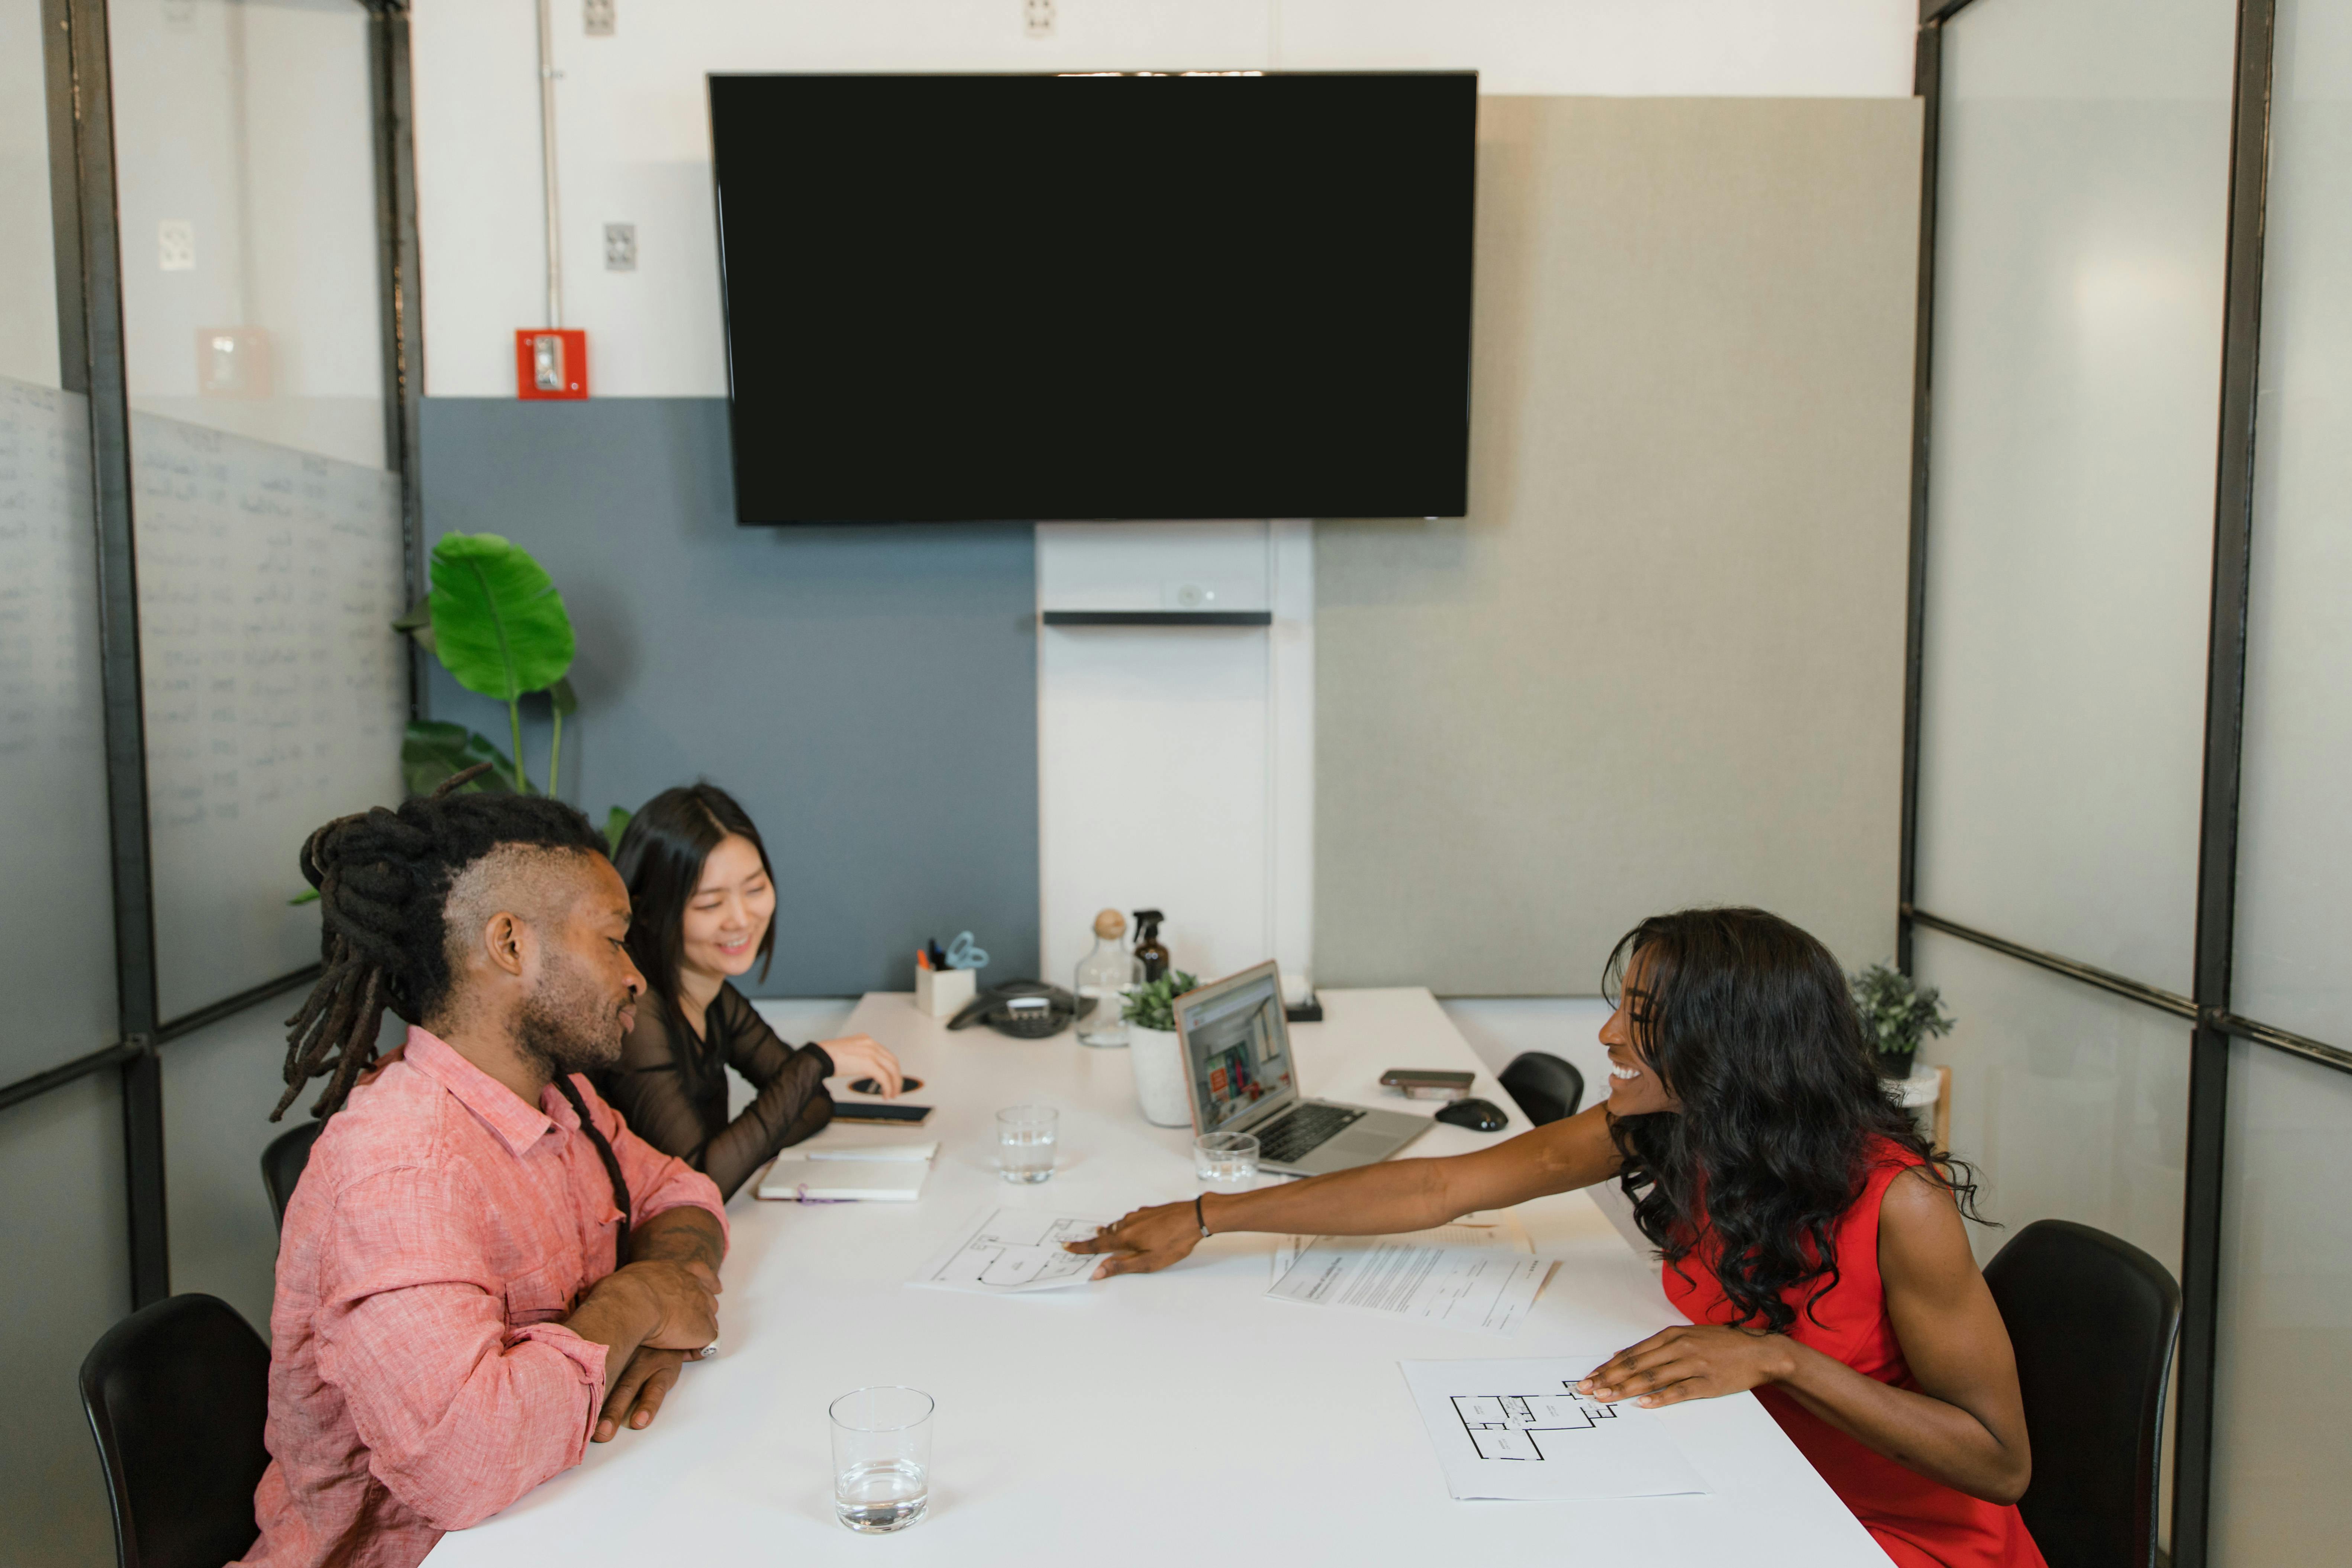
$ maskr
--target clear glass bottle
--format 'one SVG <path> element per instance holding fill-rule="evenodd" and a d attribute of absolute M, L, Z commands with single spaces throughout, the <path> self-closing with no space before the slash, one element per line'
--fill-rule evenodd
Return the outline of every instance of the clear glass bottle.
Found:
<path fill-rule="evenodd" d="M 1092 951 L 1077 965 L 1074 989 L 1082 1003 L 1091 998 L 1096 1005 L 1076 1022 L 1080 1044 L 1097 1047 L 1124 1047 L 1129 1044 L 1129 1026 L 1122 1016 L 1129 991 L 1142 984 L 1142 963 L 1122 945 L 1126 921 L 1118 910 L 1106 909 L 1097 914 L 1093 927 L 1097 939 Z"/>

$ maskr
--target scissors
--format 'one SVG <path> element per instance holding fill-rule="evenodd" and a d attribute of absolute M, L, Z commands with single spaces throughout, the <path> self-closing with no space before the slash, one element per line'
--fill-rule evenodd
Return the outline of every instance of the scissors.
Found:
<path fill-rule="evenodd" d="M 950 945 L 946 957 L 950 969 L 977 969 L 986 966 L 990 961 L 989 953 L 974 944 L 972 931 L 965 931 L 958 935 Z"/>

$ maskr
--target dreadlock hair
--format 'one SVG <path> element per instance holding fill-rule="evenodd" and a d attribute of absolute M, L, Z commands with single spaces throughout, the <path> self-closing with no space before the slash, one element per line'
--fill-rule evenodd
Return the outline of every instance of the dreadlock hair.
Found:
<path fill-rule="evenodd" d="M 439 1006 L 450 984 L 445 907 L 454 881 L 466 868 L 501 847 L 517 846 L 604 856 L 606 840 L 581 812 L 556 799 L 517 794 L 460 791 L 488 769 L 484 763 L 456 774 L 428 795 L 409 797 L 395 810 L 378 807 L 334 820 L 310 834 L 299 856 L 302 875 L 320 893 L 322 973 L 289 1025 L 284 1092 L 268 1118 L 278 1121 L 311 1078 L 331 1077 L 310 1114 L 322 1120 L 341 1109 L 354 1082 L 376 1057 L 375 1044 L 386 1006 L 406 1022 L 420 1023 Z"/>
<path fill-rule="evenodd" d="M 1835 1224 L 1862 1194 L 1877 1139 L 1916 1155 L 1969 1219 L 1977 1219 L 1971 1167 L 1930 1146 L 1883 1087 L 1843 972 L 1822 942 L 1789 921 L 1758 909 L 1695 909 L 1647 919 L 1619 941 L 1604 973 L 1604 991 L 1623 994 L 1635 1050 L 1680 1103 L 1680 1110 L 1611 1119 L 1611 1135 L 1622 1159 L 1620 1180 L 1640 1229 L 1673 1268 L 1711 1241 L 1718 1282 L 1739 1320 L 1783 1332 L 1797 1320 L 1784 1292 L 1810 1301 L 1838 1278 Z"/>

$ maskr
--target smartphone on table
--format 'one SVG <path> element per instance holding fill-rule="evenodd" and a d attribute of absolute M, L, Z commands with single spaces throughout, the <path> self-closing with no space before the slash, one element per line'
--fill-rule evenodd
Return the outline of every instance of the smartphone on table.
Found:
<path fill-rule="evenodd" d="M 1475 1074 L 1467 1071 L 1433 1069 L 1394 1068 L 1383 1073 L 1379 1081 L 1384 1087 L 1401 1090 L 1408 1099 L 1453 1100 L 1467 1097 L 1473 1086 Z"/>
<path fill-rule="evenodd" d="M 891 1102 L 836 1101 L 831 1121 L 835 1122 L 873 1123 L 901 1126 L 920 1125 L 931 1113 L 932 1108 Z"/>

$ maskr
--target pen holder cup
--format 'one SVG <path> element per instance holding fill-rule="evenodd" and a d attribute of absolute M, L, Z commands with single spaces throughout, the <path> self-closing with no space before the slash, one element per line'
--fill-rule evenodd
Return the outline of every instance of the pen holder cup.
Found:
<path fill-rule="evenodd" d="M 918 1010 L 932 1017 L 950 1017 L 972 1000 L 975 994 L 976 972 L 971 969 L 935 971 L 918 967 L 915 973 L 915 1005 Z"/>

